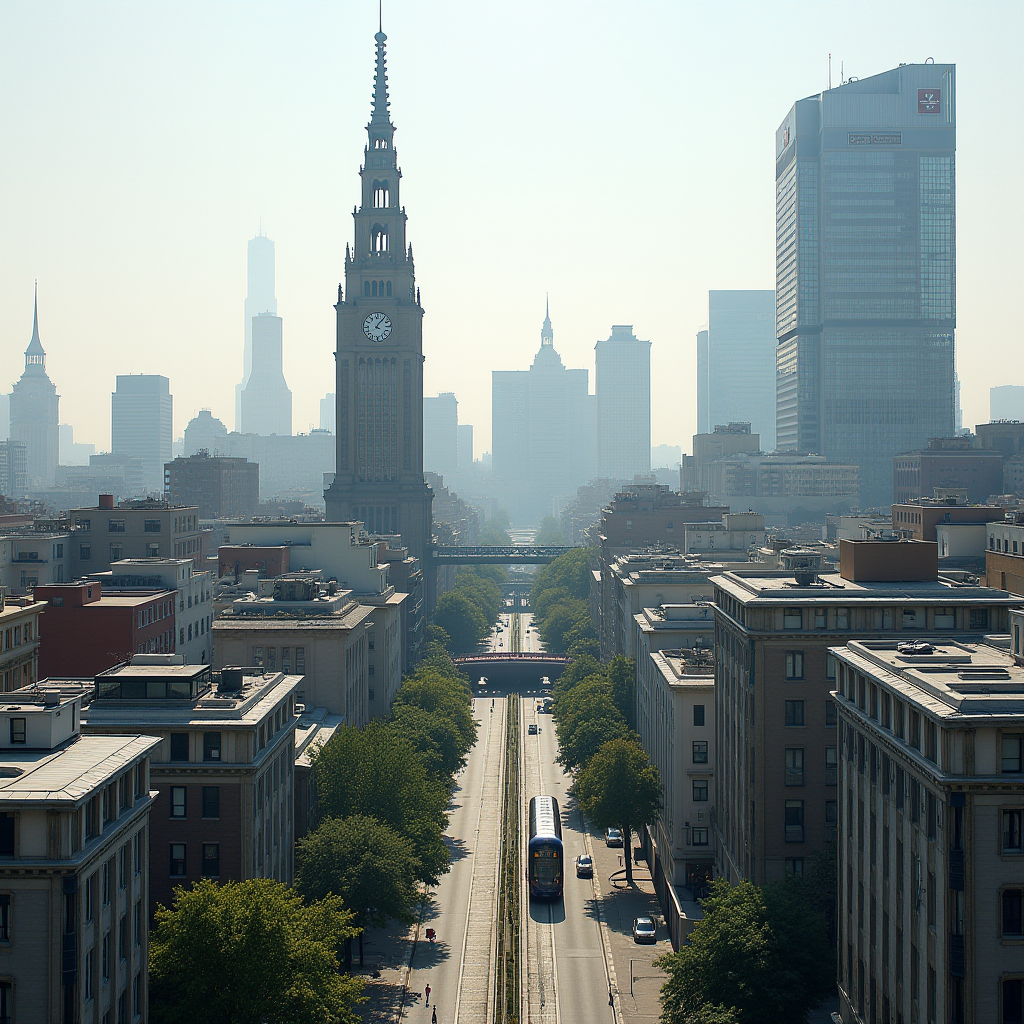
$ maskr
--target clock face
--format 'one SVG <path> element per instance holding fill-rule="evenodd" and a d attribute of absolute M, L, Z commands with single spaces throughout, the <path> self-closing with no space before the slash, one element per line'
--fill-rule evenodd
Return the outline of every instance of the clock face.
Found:
<path fill-rule="evenodd" d="M 374 342 L 382 342 L 387 339 L 392 331 L 392 322 L 386 314 L 379 312 L 373 312 L 364 319 L 363 329 L 367 338 Z"/>

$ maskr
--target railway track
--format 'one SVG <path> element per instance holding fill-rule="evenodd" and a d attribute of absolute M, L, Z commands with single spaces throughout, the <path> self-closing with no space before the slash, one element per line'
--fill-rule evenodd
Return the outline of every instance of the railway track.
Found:
<path fill-rule="evenodd" d="M 523 878 L 521 849 L 522 839 L 522 821 L 520 788 L 521 746 L 520 701 L 518 695 L 507 696 L 505 754 L 501 785 L 502 805 L 501 839 L 496 924 L 495 965 L 495 991 L 493 1021 L 497 1024 L 519 1024 L 523 1019 L 521 1012 L 522 970 L 522 944 L 521 939 Z"/>

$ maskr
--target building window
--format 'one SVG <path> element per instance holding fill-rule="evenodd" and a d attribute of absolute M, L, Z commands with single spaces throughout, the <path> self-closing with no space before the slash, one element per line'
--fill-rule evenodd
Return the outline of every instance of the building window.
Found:
<path fill-rule="evenodd" d="M 286 674 L 290 674 L 291 670 L 291 648 L 286 647 L 282 649 L 281 669 Z"/>
<path fill-rule="evenodd" d="M 266 665 L 267 669 L 276 671 L 277 653 L 276 647 L 268 647 L 266 650 Z"/>
<path fill-rule="evenodd" d="M 183 786 L 170 786 L 171 802 L 171 807 L 170 816 L 173 818 L 187 818 L 187 789 Z"/>
<path fill-rule="evenodd" d="M 983 631 L 989 629 L 989 610 L 984 608 L 978 609 L 973 608 L 969 610 L 969 629 Z"/>
<path fill-rule="evenodd" d="M 295 647 L 295 671 L 300 674 L 305 672 L 305 654 L 304 647 Z"/>
<path fill-rule="evenodd" d="M 77 519 L 76 525 L 77 529 L 83 531 L 87 532 L 91 531 L 91 519 Z"/>
<path fill-rule="evenodd" d="M 123 545 L 119 542 L 109 544 L 110 561 L 112 562 L 120 560 L 123 555 Z"/>
<path fill-rule="evenodd" d="M 692 762 L 695 764 L 707 764 L 709 756 L 708 741 L 692 741 Z"/>
<path fill-rule="evenodd" d="M 1006 980 L 1002 982 L 1002 1024 L 1024 1024 L 1024 978 Z"/>
<path fill-rule="evenodd" d="M 79 556 L 81 561 L 86 561 L 91 560 L 91 543 L 81 543 Z"/>
<path fill-rule="evenodd" d="M 1024 734 L 1003 734 L 1001 745 L 1001 769 L 1003 773 L 1021 773 L 1024 766 Z"/>
<path fill-rule="evenodd" d="M 825 803 L 825 824 L 827 829 L 834 831 L 837 829 L 838 821 L 838 802 L 835 800 L 827 800 Z"/>
<path fill-rule="evenodd" d="M 804 800 L 786 800 L 785 805 L 785 842 L 804 842 Z"/>
<path fill-rule="evenodd" d="M 84 984 L 83 989 L 85 1002 L 92 1001 L 93 995 L 94 950 L 90 949 L 85 956 L 84 965 Z"/>
<path fill-rule="evenodd" d="M 189 733 L 170 733 L 170 761 L 188 762 L 189 758 Z"/>
<path fill-rule="evenodd" d="M 108 519 L 108 533 L 125 533 L 125 519 Z"/>
<path fill-rule="evenodd" d="M 89 922 L 93 921 L 94 905 L 95 873 L 86 879 L 84 890 L 84 917 L 85 921 Z"/>
<path fill-rule="evenodd" d="M 127 913 L 120 915 L 118 930 L 119 959 L 123 962 L 127 960 L 129 947 L 128 922 Z"/>
<path fill-rule="evenodd" d="M 709 830 L 705 827 L 695 827 L 691 829 L 691 845 L 696 846 L 705 846 L 709 845 Z"/>
<path fill-rule="evenodd" d="M 936 629 L 954 629 L 956 624 L 955 619 L 956 617 L 955 608 L 947 607 L 943 608 L 936 608 L 934 614 L 934 625 Z"/>
<path fill-rule="evenodd" d="M 157 519 L 146 519 L 144 522 L 144 532 L 149 533 L 160 533 L 162 530 L 161 520 Z"/>
<path fill-rule="evenodd" d="M 705 705 L 701 704 L 693 706 L 693 725 L 696 727 L 703 727 L 705 724 Z"/>
<path fill-rule="evenodd" d="M 804 748 L 785 748 L 785 786 L 804 786 Z"/>
<path fill-rule="evenodd" d="M 828 787 L 837 785 L 838 764 L 837 747 L 825 747 L 825 783 Z"/>
<path fill-rule="evenodd" d="M 804 873 L 804 858 L 785 858 L 785 872 L 787 876 L 796 877 L 802 877 Z"/>
<path fill-rule="evenodd" d="M 110 905 L 111 900 L 112 878 L 112 861 L 109 860 L 103 863 L 101 870 L 102 888 L 102 901 L 104 906 Z"/>
<path fill-rule="evenodd" d="M 10 718 L 10 744 L 22 744 L 26 743 L 26 718 L 20 717 Z"/>
<path fill-rule="evenodd" d="M 708 780 L 704 779 L 694 779 L 692 782 L 692 797 L 694 802 L 707 802 L 709 789 L 708 784 Z"/>
<path fill-rule="evenodd" d="M 257 667 L 262 667 L 264 660 L 264 651 L 262 646 L 255 646 L 253 649 L 253 665 Z"/>
<path fill-rule="evenodd" d="M 127 842 L 120 849 L 118 857 L 118 881 L 119 889 L 122 890 L 127 887 L 128 869 L 128 858 L 129 848 Z"/>
<path fill-rule="evenodd" d="M 1019 939 L 1024 939 L 1024 889 L 1013 888 L 1003 890 L 1002 897 L 1002 920 L 1001 933 L 1004 938 Z"/>
<path fill-rule="evenodd" d="M 169 873 L 171 877 L 184 877 L 186 873 L 186 844 L 170 844 L 170 866 Z"/>
<path fill-rule="evenodd" d="M 0 942 L 11 942 L 11 894 L 0 894 Z"/>
<path fill-rule="evenodd" d="M 108 932 L 103 935 L 102 944 L 101 967 L 101 977 L 104 983 L 109 979 L 110 973 L 110 933 Z"/>
<path fill-rule="evenodd" d="M 803 624 L 802 609 L 785 608 L 783 614 L 783 624 L 785 629 L 802 629 Z"/>
<path fill-rule="evenodd" d="M 827 625 L 827 614 L 825 608 L 816 608 L 814 612 L 814 629 L 825 629 Z"/>
<path fill-rule="evenodd" d="M 804 725 L 804 700 L 787 700 L 784 702 L 785 724 L 786 727 L 800 726 Z"/>
<path fill-rule="evenodd" d="M 221 732 L 205 732 L 203 736 L 204 756 L 204 761 L 221 761 Z"/>
<path fill-rule="evenodd" d="M 1024 840 L 1021 835 L 1024 831 L 1024 809 L 1017 808 L 1002 811 L 1002 853 L 1007 854 L 1024 854 Z"/>
<path fill-rule="evenodd" d="M 902 624 L 904 629 L 923 629 L 925 626 L 925 621 L 926 617 L 923 609 L 908 609 L 906 608 L 902 610 Z"/>
<path fill-rule="evenodd" d="M 220 875 L 220 864 L 219 843 L 208 843 L 203 845 L 202 874 L 203 878 L 218 878 Z"/>
<path fill-rule="evenodd" d="M 204 786 L 202 790 L 202 817 L 205 819 L 215 819 L 219 818 L 220 804 L 220 786 Z"/>
<path fill-rule="evenodd" d="M 788 651 L 786 654 L 786 680 L 802 680 L 804 677 L 804 651 Z"/>

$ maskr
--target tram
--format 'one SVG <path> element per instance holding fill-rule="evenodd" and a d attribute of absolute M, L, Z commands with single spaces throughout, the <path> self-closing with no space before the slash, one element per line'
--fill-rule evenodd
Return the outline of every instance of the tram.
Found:
<path fill-rule="evenodd" d="M 554 797 L 541 795 L 532 797 L 529 806 L 529 838 L 527 848 L 527 876 L 531 898 L 558 899 L 563 895 L 564 873 L 564 863 L 560 816 L 557 802 Z"/>

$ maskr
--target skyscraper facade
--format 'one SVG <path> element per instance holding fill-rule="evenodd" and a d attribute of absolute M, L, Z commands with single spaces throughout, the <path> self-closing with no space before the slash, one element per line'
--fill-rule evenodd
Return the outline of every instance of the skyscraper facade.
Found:
<path fill-rule="evenodd" d="M 394 147 L 395 128 L 390 119 L 386 72 L 385 33 L 376 33 L 376 66 L 373 99 L 361 177 L 361 203 L 354 213 L 355 248 L 346 247 L 344 291 L 339 285 L 337 312 L 336 384 L 336 474 L 325 495 L 327 521 L 362 521 L 371 532 L 399 534 L 412 555 L 425 561 L 430 555 L 432 493 L 423 479 L 423 399 L 422 308 L 415 279 L 412 249 L 406 240 L 406 215 L 400 201 L 400 172 Z"/>
<path fill-rule="evenodd" d="M 776 386 L 775 349 L 775 293 L 770 290 L 711 290 L 709 294 L 709 325 L 706 333 L 705 394 L 705 410 L 707 429 L 699 432 L 711 433 L 715 426 L 740 421 L 750 422 L 752 432 L 760 435 L 763 450 L 771 452 L 775 448 Z"/>
<path fill-rule="evenodd" d="M 459 466 L 458 435 L 458 403 L 454 393 L 448 392 L 432 397 L 425 397 L 423 401 L 423 464 L 426 471 L 433 472 L 443 476 L 455 472 Z"/>
<path fill-rule="evenodd" d="M 22 376 L 14 386 L 10 398 L 10 439 L 24 442 L 27 450 L 27 482 L 29 491 L 38 487 L 53 487 L 59 459 L 59 397 L 45 367 L 45 353 L 40 340 L 38 326 L 38 299 L 35 295 L 32 336 L 25 352 L 25 368 Z"/>
<path fill-rule="evenodd" d="M 164 464 L 172 460 L 172 398 L 167 377 L 161 375 L 140 374 L 116 376 L 116 391 L 111 395 L 111 454 L 130 456 L 141 460 L 143 469 L 143 485 L 147 494 L 162 494 L 164 489 Z"/>
<path fill-rule="evenodd" d="M 547 315 L 543 323 L 540 347 L 528 371 L 492 371 L 492 472 L 498 496 L 516 525 L 536 524 L 542 517 L 553 514 L 555 498 L 570 496 L 594 475 L 596 464 L 596 420 L 594 400 L 589 394 L 588 370 L 566 368 L 554 347 L 551 319 Z"/>
<path fill-rule="evenodd" d="M 630 481 L 638 474 L 650 474 L 651 426 L 650 342 L 636 339 L 631 325 L 614 325 L 610 337 L 595 344 L 595 385 L 597 412 L 598 476 Z"/>
<path fill-rule="evenodd" d="M 241 423 L 241 395 L 248 381 L 252 367 L 252 322 L 254 317 L 262 313 L 277 314 L 277 302 L 275 292 L 275 243 L 261 232 L 257 236 L 249 240 L 247 250 L 247 293 L 244 305 L 244 347 L 242 380 L 236 387 L 235 429 L 244 433 Z"/>
<path fill-rule="evenodd" d="M 697 417 L 696 433 L 701 434 L 711 433 L 712 428 L 709 415 L 708 376 L 708 357 L 709 333 L 708 329 L 702 329 L 696 336 Z"/>
<path fill-rule="evenodd" d="M 822 453 L 831 460 L 861 465 L 862 497 L 866 503 L 887 504 L 892 495 L 891 460 L 896 453 L 922 448 L 931 437 L 951 436 L 954 428 L 955 223 L 955 68 L 951 64 L 906 65 L 867 79 L 852 81 L 797 102 L 778 128 L 776 139 L 777 260 L 776 290 L 777 426 L 780 449 Z"/>
<path fill-rule="evenodd" d="M 283 371 L 283 320 L 269 311 L 253 316 L 251 327 L 251 369 L 241 394 L 241 433 L 263 435 L 290 435 L 292 431 L 292 394 L 286 383 Z"/>

